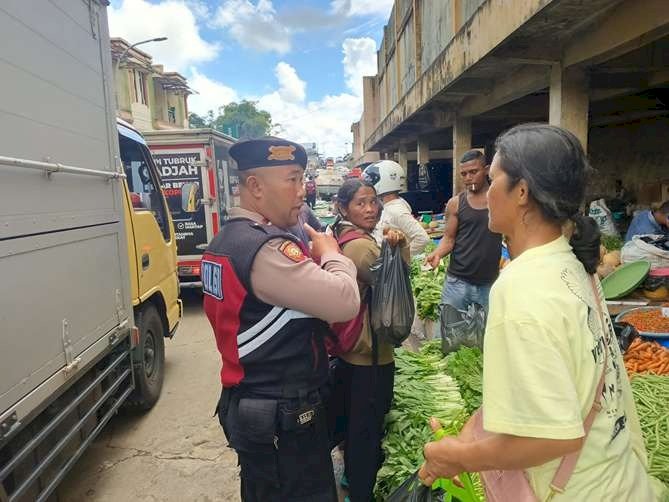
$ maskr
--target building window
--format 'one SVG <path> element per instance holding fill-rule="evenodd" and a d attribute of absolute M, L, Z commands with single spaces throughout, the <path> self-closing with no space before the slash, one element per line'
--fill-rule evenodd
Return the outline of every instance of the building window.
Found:
<path fill-rule="evenodd" d="M 174 124 L 176 124 L 176 108 L 173 106 L 169 106 L 168 109 L 168 122 Z"/>
<path fill-rule="evenodd" d="M 147 105 L 146 80 L 146 75 L 143 73 L 133 69 L 133 82 L 135 98 L 135 102 Z"/>

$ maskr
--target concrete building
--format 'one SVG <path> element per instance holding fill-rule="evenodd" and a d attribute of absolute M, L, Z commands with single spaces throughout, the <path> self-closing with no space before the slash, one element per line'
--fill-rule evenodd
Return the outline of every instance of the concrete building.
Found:
<path fill-rule="evenodd" d="M 409 189 L 419 180 L 417 165 L 429 168 L 447 197 L 461 188 L 459 176 L 452 170 L 453 161 L 474 146 L 490 152 L 496 135 L 515 124 L 531 121 L 548 122 L 565 127 L 576 134 L 588 150 L 596 173 L 591 184 L 592 195 L 611 193 L 617 178 L 636 193 L 639 202 L 652 203 L 661 199 L 663 186 L 669 179 L 669 57 L 669 1 L 660 0 L 395 0 L 378 54 L 378 74 L 363 79 L 364 110 L 360 121 L 352 125 L 355 157 L 361 159 L 372 154 L 395 159 L 409 169 Z"/>
<path fill-rule="evenodd" d="M 377 151 L 365 151 L 363 138 L 365 137 L 364 132 L 361 128 L 363 123 L 362 120 L 352 124 L 351 129 L 354 138 L 353 145 L 353 149 L 351 159 L 351 167 L 367 165 L 381 159 L 380 153 Z"/>
<path fill-rule="evenodd" d="M 152 57 L 147 53 L 137 48 L 130 49 L 119 64 L 119 59 L 131 44 L 120 38 L 111 38 L 112 61 L 114 66 L 114 75 L 118 117 L 132 124 L 141 131 L 189 128 L 187 99 L 194 91 L 189 88 L 187 80 L 177 72 L 165 72 L 163 66 L 153 64 Z"/>

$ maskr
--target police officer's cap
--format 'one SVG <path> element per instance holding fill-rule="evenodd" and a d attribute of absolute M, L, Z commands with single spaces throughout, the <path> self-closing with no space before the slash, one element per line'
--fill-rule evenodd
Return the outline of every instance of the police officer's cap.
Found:
<path fill-rule="evenodd" d="M 230 156 L 236 161 L 238 170 L 242 171 L 255 168 L 264 167 L 274 167 L 298 164 L 305 170 L 307 163 L 307 157 L 305 149 L 297 143 L 279 138 L 267 136 L 263 138 L 239 142 L 233 145 L 229 151 Z"/>

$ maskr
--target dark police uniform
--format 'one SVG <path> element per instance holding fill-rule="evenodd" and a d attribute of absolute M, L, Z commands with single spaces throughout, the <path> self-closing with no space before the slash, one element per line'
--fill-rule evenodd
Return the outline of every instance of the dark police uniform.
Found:
<path fill-rule="evenodd" d="M 241 492 L 243 501 L 336 501 L 336 495 L 324 405 L 328 372 L 328 359 L 324 344 L 329 322 L 348 320 L 357 314 L 359 302 L 355 265 L 339 253 L 326 253 L 318 266 L 308 256 L 308 252 L 293 235 L 271 224 L 259 214 L 242 208 L 234 208 L 203 256 L 202 271 L 205 310 L 213 328 L 223 363 L 221 378 L 223 389 L 217 410 L 229 444 L 237 452 L 241 469 Z M 306 154 L 300 145 L 276 138 L 266 138 L 237 144 L 229 150 L 240 170 L 297 164 L 306 167 Z"/>

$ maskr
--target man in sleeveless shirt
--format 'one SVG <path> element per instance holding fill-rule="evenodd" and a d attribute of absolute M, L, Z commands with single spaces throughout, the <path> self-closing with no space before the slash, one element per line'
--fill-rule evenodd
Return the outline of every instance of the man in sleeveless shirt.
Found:
<path fill-rule="evenodd" d="M 231 209 L 230 216 L 207 248 L 202 261 L 202 275 L 205 311 L 214 331 L 217 346 L 222 358 L 221 379 L 223 390 L 216 410 L 229 444 L 237 453 L 241 472 L 241 498 L 243 502 L 321 501 L 337 502 L 324 404 L 327 399 L 328 361 L 324 340 L 329 332 L 328 323 L 348 321 L 357 315 L 360 303 L 355 265 L 340 253 L 336 239 L 304 226 L 311 239 L 311 251 L 287 229 L 296 224 L 305 192 L 302 178 L 308 156 L 301 145 L 278 138 L 269 137 L 235 144 L 229 151 L 240 173 L 240 207 Z"/>
<path fill-rule="evenodd" d="M 481 304 L 487 311 L 490 288 L 498 275 L 501 252 L 501 235 L 493 233 L 488 229 L 488 216 L 487 193 L 489 186 L 488 176 L 489 168 L 486 163 L 484 154 L 477 150 L 470 150 L 464 154 L 460 160 L 459 170 L 466 189 L 449 200 L 446 206 L 446 224 L 444 235 L 436 249 L 426 257 L 426 262 L 435 269 L 443 257 L 451 255 L 441 299 L 443 304 L 449 304 L 460 310 L 466 310 L 471 303 Z"/>

